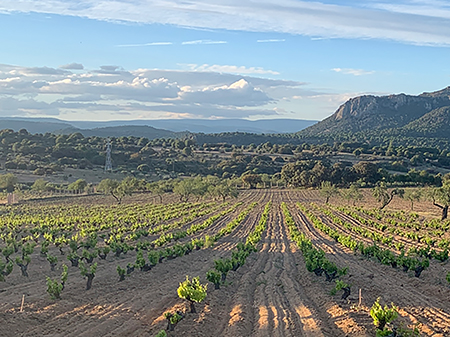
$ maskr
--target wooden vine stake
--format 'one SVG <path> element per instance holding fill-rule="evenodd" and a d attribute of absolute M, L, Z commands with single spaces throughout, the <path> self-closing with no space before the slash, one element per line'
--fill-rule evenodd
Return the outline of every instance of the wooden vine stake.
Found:
<path fill-rule="evenodd" d="M 23 295 L 21 305 L 20 312 L 23 312 L 24 301 L 25 295 Z"/>
<path fill-rule="evenodd" d="M 361 308 L 362 300 L 362 295 L 361 297 L 362 290 L 360 287 L 359 292 L 359 302 L 358 307 Z"/>

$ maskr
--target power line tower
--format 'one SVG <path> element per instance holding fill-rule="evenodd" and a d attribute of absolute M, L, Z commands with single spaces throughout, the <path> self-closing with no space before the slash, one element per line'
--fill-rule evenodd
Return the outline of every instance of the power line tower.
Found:
<path fill-rule="evenodd" d="M 107 140 L 106 155 L 105 172 L 109 171 L 112 172 L 112 167 L 111 152 L 111 148 L 112 148 L 111 144 L 111 140 L 108 138 Z"/>

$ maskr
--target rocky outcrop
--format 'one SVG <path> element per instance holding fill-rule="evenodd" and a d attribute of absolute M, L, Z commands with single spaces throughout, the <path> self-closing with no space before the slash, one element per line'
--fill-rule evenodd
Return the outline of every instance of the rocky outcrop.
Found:
<path fill-rule="evenodd" d="M 299 135 L 312 136 L 322 136 L 340 133 L 356 132 L 367 130 L 379 130 L 391 128 L 400 128 L 420 118 L 433 110 L 446 106 L 450 106 L 450 86 L 440 91 L 429 93 L 424 93 L 418 96 L 402 94 L 383 96 L 366 95 L 353 98 L 342 104 L 334 114 L 326 119 L 300 132 Z"/>

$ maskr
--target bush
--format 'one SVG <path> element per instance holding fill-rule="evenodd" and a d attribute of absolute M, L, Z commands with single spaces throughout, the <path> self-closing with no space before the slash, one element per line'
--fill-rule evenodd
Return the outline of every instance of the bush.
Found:
<path fill-rule="evenodd" d="M 61 294 L 62 290 L 64 290 L 65 284 L 67 280 L 68 276 L 68 268 L 66 265 L 62 265 L 63 270 L 61 276 L 61 284 L 60 282 L 59 284 L 57 280 L 52 280 L 51 278 L 47 277 L 46 276 L 47 284 L 47 291 L 52 299 L 56 300 L 61 298 L 60 294 Z"/>
<path fill-rule="evenodd" d="M 51 269 L 51 271 L 54 271 L 58 261 L 57 257 L 49 254 L 47 254 L 47 258 L 46 256 L 48 262 L 49 262 Z"/>
<path fill-rule="evenodd" d="M 395 320 L 398 316 L 397 306 L 396 308 L 392 303 L 392 307 L 390 309 L 386 304 L 384 308 L 380 305 L 379 300 L 380 302 L 380 296 L 373 305 L 370 311 L 370 314 L 373 319 L 373 322 L 376 327 L 377 331 L 377 335 L 380 334 L 382 335 L 385 331 L 385 326 Z"/>
<path fill-rule="evenodd" d="M 117 266 L 117 269 L 116 269 L 118 273 L 119 277 L 119 282 L 123 281 L 125 278 L 126 274 L 126 270 L 122 268 L 119 266 Z"/>
<path fill-rule="evenodd" d="M 52 299 L 59 299 L 61 298 L 60 295 L 62 291 L 62 285 L 58 283 L 59 282 L 48 277 L 46 277 L 47 283 L 47 291 Z"/>
<path fill-rule="evenodd" d="M 10 261 L 5 265 L 4 263 L 0 262 L 0 282 L 4 282 L 5 280 L 5 276 L 8 276 L 13 270 L 14 265 L 13 265 L 12 261 Z"/>
<path fill-rule="evenodd" d="M 165 330 L 162 330 L 158 332 L 155 336 L 156 337 L 167 337 L 167 334 Z"/>
<path fill-rule="evenodd" d="M 337 291 L 343 290 L 344 292 L 341 297 L 344 301 L 350 294 L 350 285 L 340 280 L 336 280 L 336 282 L 335 289 L 334 287 L 331 291 L 331 294 L 334 295 L 338 292 Z"/>
<path fill-rule="evenodd" d="M 164 316 L 168 322 L 167 330 L 172 331 L 173 331 L 176 324 L 183 318 L 183 314 L 180 312 L 170 313 L 172 312 L 167 312 L 163 314 L 165 315 Z"/>
<path fill-rule="evenodd" d="M 84 263 L 82 261 L 80 264 L 80 269 L 81 275 L 87 278 L 86 290 L 87 290 L 91 289 L 93 278 L 94 280 L 96 270 L 97 268 L 97 263 L 94 264 L 89 267 L 91 268 L 86 267 Z"/>
<path fill-rule="evenodd" d="M 221 275 L 220 273 L 214 270 L 211 270 L 206 273 L 206 278 L 207 280 L 215 285 L 215 289 L 220 289 Z"/>
<path fill-rule="evenodd" d="M 191 281 L 187 275 L 186 280 L 180 283 L 179 287 L 177 290 L 178 296 L 189 301 L 190 307 L 190 313 L 196 313 L 195 309 L 194 302 L 200 303 L 204 300 L 207 294 L 206 292 L 207 288 L 206 284 L 204 285 L 200 284 L 199 277 L 194 277 Z"/>

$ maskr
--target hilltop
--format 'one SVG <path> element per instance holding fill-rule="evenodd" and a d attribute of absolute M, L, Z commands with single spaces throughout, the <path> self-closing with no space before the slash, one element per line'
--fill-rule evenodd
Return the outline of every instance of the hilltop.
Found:
<path fill-rule="evenodd" d="M 359 133 L 363 135 L 368 135 L 388 129 L 390 135 L 405 135 L 410 136 L 419 135 L 423 137 L 450 137 L 450 133 L 438 130 L 448 129 L 450 100 L 450 86 L 440 91 L 422 94 L 417 96 L 402 94 L 383 96 L 364 95 L 350 99 L 339 107 L 334 114 L 320 122 L 297 133 L 301 138 L 316 137 L 338 137 L 344 135 L 353 135 Z"/>

